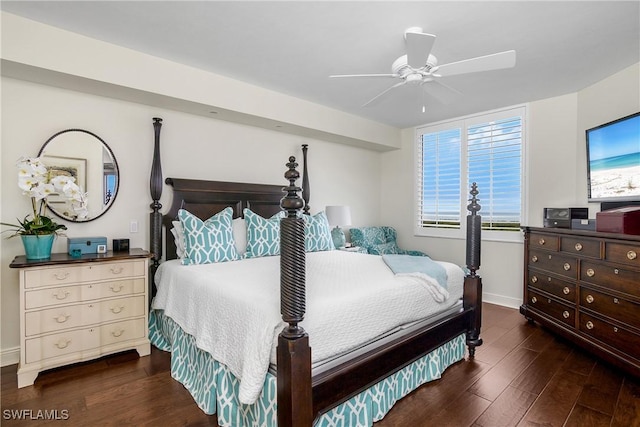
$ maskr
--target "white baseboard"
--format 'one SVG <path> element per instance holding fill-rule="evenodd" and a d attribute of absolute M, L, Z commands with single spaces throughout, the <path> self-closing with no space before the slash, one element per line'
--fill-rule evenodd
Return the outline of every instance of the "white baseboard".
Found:
<path fill-rule="evenodd" d="M 0 366 L 4 367 L 9 365 L 18 364 L 20 359 L 20 347 L 13 347 L 15 348 L 0 350 Z"/>
<path fill-rule="evenodd" d="M 517 309 L 521 306 L 523 302 L 521 298 L 519 299 L 496 294 L 487 293 L 483 293 L 482 297 L 484 302 L 490 303 L 507 307 Z"/>

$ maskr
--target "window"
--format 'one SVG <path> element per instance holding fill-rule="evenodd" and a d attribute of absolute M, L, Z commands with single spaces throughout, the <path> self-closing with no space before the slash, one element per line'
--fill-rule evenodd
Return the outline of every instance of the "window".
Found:
<path fill-rule="evenodd" d="M 482 220 L 482 229 L 491 232 L 484 237 L 513 240 L 518 240 L 521 223 L 523 183 L 523 160 L 525 108 L 519 107 L 422 127 L 416 130 L 416 159 L 417 217 L 415 230 L 417 235 L 463 237 L 470 185 L 474 182 L 478 183 Z"/>

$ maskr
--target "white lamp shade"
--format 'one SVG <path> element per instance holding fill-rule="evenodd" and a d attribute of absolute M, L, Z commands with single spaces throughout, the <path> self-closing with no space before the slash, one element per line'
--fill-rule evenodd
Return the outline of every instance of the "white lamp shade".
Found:
<path fill-rule="evenodd" d="M 326 206 L 325 212 L 330 226 L 335 227 L 346 226 L 351 225 L 351 215 L 349 206 Z"/>

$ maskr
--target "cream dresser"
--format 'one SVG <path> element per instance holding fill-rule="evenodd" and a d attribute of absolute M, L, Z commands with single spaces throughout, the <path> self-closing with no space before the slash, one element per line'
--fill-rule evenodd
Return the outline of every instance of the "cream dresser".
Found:
<path fill-rule="evenodd" d="M 73 258 L 66 254 L 54 254 L 47 260 L 29 261 L 23 256 L 16 257 L 9 267 L 19 269 L 20 293 L 20 363 L 18 369 L 18 387 L 25 387 L 33 384 L 40 371 L 95 358 L 108 354 L 135 348 L 141 357 L 150 353 L 148 336 L 148 267 L 150 253 L 140 249 L 132 249 L 127 252 L 109 252 L 105 254 L 86 254 L 79 258 Z"/>

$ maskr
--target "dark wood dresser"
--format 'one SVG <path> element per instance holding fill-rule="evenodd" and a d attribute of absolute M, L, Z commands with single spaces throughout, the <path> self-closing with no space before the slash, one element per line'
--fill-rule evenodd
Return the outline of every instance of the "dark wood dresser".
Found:
<path fill-rule="evenodd" d="M 524 302 L 519 311 L 528 319 L 536 321 L 611 363 L 640 378 L 640 236 L 568 229 L 524 227 L 525 247 Z"/>

